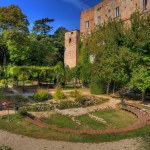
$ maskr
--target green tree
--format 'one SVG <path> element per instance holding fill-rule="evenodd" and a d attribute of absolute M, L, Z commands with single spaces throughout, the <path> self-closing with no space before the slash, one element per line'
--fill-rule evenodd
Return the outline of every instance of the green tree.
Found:
<path fill-rule="evenodd" d="M 49 33 L 49 32 L 54 28 L 47 24 L 54 22 L 54 19 L 46 18 L 44 18 L 40 20 L 36 20 L 34 23 L 34 25 L 32 31 L 32 32 L 36 34 L 45 34 L 45 35 Z"/>
<path fill-rule="evenodd" d="M 142 66 L 138 66 L 140 67 L 134 69 L 132 73 L 132 75 L 130 83 L 131 86 L 136 88 L 141 91 L 142 95 L 142 102 L 145 102 L 145 94 L 146 90 L 150 88 L 150 67 L 149 69 Z"/>
<path fill-rule="evenodd" d="M 1 7 L 0 10 L 0 52 L 1 62 L 4 67 L 6 66 L 6 65 L 9 61 L 9 51 L 8 42 L 9 44 L 12 37 L 13 36 L 9 37 L 9 43 L 8 40 L 7 42 L 8 38 L 6 38 L 6 32 L 13 34 L 14 30 L 16 34 L 16 30 L 17 31 L 21 33 L 22 32 L 23 34 L 28 33 L 28 27 L 29 23 L 26 15 L 22 13 L 21 9 L 17 6 L 13 5 L 11 5 L 7 7 Z"/>
<path fill-rule="evenodd" d="M 29 50 L 29 46 L 30 42 L 28 37 L 26 33 L 20 32 L 16 30 L 4 30 L 3 33 L 4 37 L 4 41 L 6 41 L 6 46 L 8 49 L 8 50 L 10 57 L 11 63 L 15 64 L 16 65 L 23 65 L 28 61 L 29 55 L 28 57 Z"/>
<path fill-rule="evenodd" d="M 58 49 L 54 47 L 53 44 L 52 38 L 48 35 L 42 35 L 30 34 L 29 38 L 30 40 L 30 46 L 29 59 L 29 63 L 28 65 L 46 66 L 52 66 L 56 64 L 55 55 L 55 54 L 57 50 Z"/>
<path fill-rule="evenodd" d="M 29 23 L 27 19 L 27 16 L 26 15 L 22 13 L 21 9 L 19 7 L 12 4 L 13 5 L 11 5 L 7 7 L 0 7 L 0 29 L 3 30 L 11 29 L 15 29 L 19 31 L 26 32 L 28 32 L 28 27 Z"/>
<path fill-rule="evenodd" d="M 53 38 L 53 46 L 57 49 L 55 53 L 56 62 L 61 61 L 63 62 L 64 60 L 64 54 L 65 48 L 64 44 L 65 38 L 65 34 L 67 31 L 67 29 L 63 27 L 59 27 L 54 33 Z"/>

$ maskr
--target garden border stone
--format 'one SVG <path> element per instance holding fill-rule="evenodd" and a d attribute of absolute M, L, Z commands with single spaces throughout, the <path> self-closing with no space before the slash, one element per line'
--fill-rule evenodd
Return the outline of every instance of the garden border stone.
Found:
<path fill-rule="evenodd" d="M 62 132 L 67 132 L 79 134 L 96 134 L 94 135 L 99 134 L 111 134 L 125 132 L 135 130 L 140 128 L 147 124 L 150 124 L 150 111 L 146 110 L 144 111 L 139 107 L 131 104 L 127 104 L 124 106 L 122 106 L 122 109 L 131 113 L 135 115 L 138 119 L 136 123 L 130 126 L 122 128 L 106 130 L 76 130 L 68 128 L 61 128 L 56 126 L 45 124 L 47 123 L 42 122 L 39 120 L 33 119 L 28 116 L 25 116 L 25 119 L 31 123 L 35 124 L 36 125 L 44 128 L 48 128 L 54 130 Z"/>

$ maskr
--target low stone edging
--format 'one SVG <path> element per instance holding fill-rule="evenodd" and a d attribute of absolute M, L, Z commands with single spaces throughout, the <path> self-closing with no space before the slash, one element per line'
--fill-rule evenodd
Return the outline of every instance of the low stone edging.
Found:
<path fill-rule="evenodd" d="M 50 129 L 59 131 L 64 132 L 69 132 L 79 134 L 108 134 L 118 133 L 130 131 L 138 129 L 144 126 L 145 125 L 150 123 L 149 121 L 150 117 L 150 113 L 148 112 L 147 114 L 141 111 L 141 109 L 137 107 L 130 105 L 127 104 L 126 106 L 122 107 L 123 110 L 128 111 L 132 113 L 137 116 L 138 119 L 136 123 L 130 126 L 123 128 L 116 129 L 104 130 L 76 130 L 68 128 L 62 128 L 55 126 L 49 125 L 45 123 L 40 121 L 41 120 L 34 120 L 28 116 L 25 117 L 26 120 L 36 125 L 44 128 L 48 128 Z"/>

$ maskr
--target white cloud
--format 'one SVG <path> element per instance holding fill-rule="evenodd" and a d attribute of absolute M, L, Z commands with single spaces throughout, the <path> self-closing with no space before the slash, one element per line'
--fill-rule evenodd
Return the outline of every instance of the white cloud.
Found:
<path fill-rule="evenodd" d="M 79 0 L 61 0 L 64 2 L 69 3 L 81 9 L 83 8 L 87 8 L 90 7 Z"/>

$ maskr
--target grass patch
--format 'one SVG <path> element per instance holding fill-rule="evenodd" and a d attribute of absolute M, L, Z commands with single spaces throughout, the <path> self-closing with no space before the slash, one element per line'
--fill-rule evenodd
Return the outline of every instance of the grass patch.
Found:
<path fill-rule="evenodd" d="M 23 118 L 16 114 L 17 115 L 12 115 L 10 116 L 11 122 L 9 122 L 8 123 L 7 118 L 3 119 L 0 119 L 0 128 L 1 130 L 5 130 L 13 133 L 20 134 L 26 136 L 33 137 L 39 139 L 44 139 L 61 141 L 80 142 L 94 143 L 105 142 L 109 142 L 121 140 L 123 139 L 141 137 L 139 136 L 146 134 L 149 130 L 150 132 L 150 125 L 147 125 L 137 130 L 126 132 L 108 135 L 106 134 L 99 135 L 95 135 L 81 134 L 67 133 L 56 131 L 50 129 L 46 129 L 41 127 L 39 127 L 31 123 L 30 123 Z M 58 116 L 57 121 L 53 118 L 53 123 L 56 122 L 58 126 L 59 124 L 60 123 L 62 127 L 62 125 L 60 122 L 64 123 L 68 127 L 72 126 L 72 123 L 68 122 L 69 123 L 65 123 L 67 120 L 69 119 L 64 118 L 62 119 L 62 116 Z M 63 121 L 57 122 L 58 120 L 58 119 L 62 120 Z M 51 123 L 51 120 L 48 120 L 49 123 Z"/>
<path fill-rule="evenodd" d="M 87 127 L 90 129 L 98 129 L 102 130 L 113 129 L 125 127 L 132 125 L 137 121 L 137 118 L 135 116 L 128 112 L 126 112 L 122 110 L 118 110 L 108 109 L 110 110 L 100 111 L 99 111 L 92 113 L 93 115 L 103 119 L 103 120 L 107 122 L 106 124 L 101 122 L 96 121 L 92 119 L 87 115 L 79 116 L 76 118 L 79 120 L 85 124 L 86 124 L 86 128 Z"/>
<path fill-rule="evenodd" d="M 84 115 L 76 117 L 78 120 L 82 122 L 84 126 L 83 129 L 92 129 L 96 130 L 101 129 L 106 129 L 107 127 L 108 126 L 103 123 L 96 121 L 92 119 L 87 115 Z"/>
<path fill-rule="evenodd" d="M 70 118 L 67 116 L 66 116 L 59 114 L 55 114 L 50 117 L 48 118 L 43 118 L 42 121 L 50 125 L 57 125 L 58 127 L 65 128 L 77 129 L 81 129 L 81 127 L 79 126 L 70 119 L 72 118 Z"/>
<path fill-rule="evenodd" d="M 105 129 L 112 129 L 126 127 L 134 124 L 137 120 L 136 116 L 135 116 L 132 114 L 128 112 L 121 110 L 109 109 L 111 110 L 109 110 L 94 112 L 93 115 L 97 116 L 104 119 L 108 124 L 108 128 Z"/>

